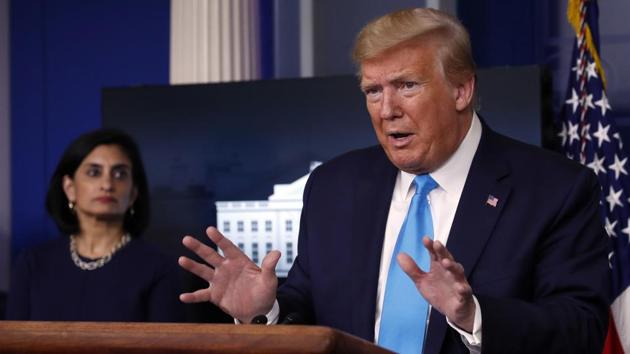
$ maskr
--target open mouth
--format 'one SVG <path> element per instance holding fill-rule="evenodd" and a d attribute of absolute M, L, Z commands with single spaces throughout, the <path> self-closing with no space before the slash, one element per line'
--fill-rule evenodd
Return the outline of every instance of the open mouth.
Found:
<path fill-rule="evenodd" d="M 397 140 L 403 139 L 411 135 L 410 133 L 392 133 L 388 135 L 391 137 L 392 137 Z"/>
<path fill-rule="evenodd" d="M 410 145 L 412 141 L 413 137 L 413 133 L 403 132 L 392 132 L 387 135 L 388 137 L 388 144 L 393 147 L 398 148 L 404 148 Z"/>

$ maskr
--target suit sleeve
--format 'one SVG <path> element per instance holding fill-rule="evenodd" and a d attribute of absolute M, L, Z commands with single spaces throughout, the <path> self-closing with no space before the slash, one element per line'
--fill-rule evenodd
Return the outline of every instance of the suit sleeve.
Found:
<path fill-rule="evenodd" d="M 600 189 L 592 172 L 584 169 L 575 180 L 552 224 L 540 240 L 535 251 L 532 288 L 528 300 L 477 295 L 481 307 L 483 322 L 482 353 L 587 353 L 600 354 L 607 328 L 607 316 L 609 283 L 607 259 L 607 238 L 601 222 L 599 201 Z"/>

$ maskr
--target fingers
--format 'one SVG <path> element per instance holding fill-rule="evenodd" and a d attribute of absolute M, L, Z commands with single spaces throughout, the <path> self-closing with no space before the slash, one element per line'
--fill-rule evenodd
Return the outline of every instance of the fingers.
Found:
<path fill-rule="evenodd" d="M 225 258 L 220 255 L 212 248 L 204 244 L 193 237 L 189 236 L 185 236 L 182 241 L 185 246 L 214 267 L 218 267 Z M 227 258 L 244 256 L 244 253 L 228 239 L 221 234 L 215 227 L 210 226 L 206 230 L 207 235 L 217 246 Z"/>
<path fill-rule="evenodd" d="M 214 275 L 214 270 L 206 265 L 197 262 L 186 257 L 183 256 L 178 258 L 178 264 L 183 268 L 187 270 L 201 278 L 209 282 L 211 282 Z"/>
<path fill-rule="evenodd" d="M 182 240 L 183 245 L 196 254 L 213 267 L 217 267 L 223 261 L 223 257 L 220 256 L 215 250 L 208 246 L 202 243 L 193 237 L 189 236 L 185 236 Z"/>
<path fill-rule="evenodd" d="M 418 282 L 424 273 L 417 265 L 413 258 L 407 254 L 401 251 L 396 258 L 401 268 L 414 282 Z"/>
<path fill-rule="evenodd" d="M 207 289 L 201 289 L 191 293 L 184 293 L 180 294 L 179 298 L 181 302 L 188 303 L 196 303 L 210 301 L 210 291 Z"/>
<path fill-rule="evenodd" d="M 442 259 L 440 263 L 443 268 L 451 274 L 452 274 L 453 278 L 457 281 L 465 280 L 465 271 L 462 265 L 459 263 L 451 259 Z"/>
<path fill-rule="evenodd" d="M 275 269 L 281 255 L 279 251 L 275 250 L 270 252 L 269 252 L 264 258 L 261 264 L 262 271 L 263 273 L 267 273 L 271 272 L 271 273 L 275 274 Z"/>
<path fill-rule="evenodd" d="M 237 256 L 244 255 L 242 251 L 228 239 L 221 234 L 215 227 L 211 226 L 206 229 L 206 233 L 209 238 L 221 249 L 226 257 L 233 257 Z"/>
<path fill-rule="evenodd" d="M 433 244 L 433 249 L 434 251 L 437 255 L 438 259 L 448 259 L 453 260 L 454 258 L 453 257 L 443 244 L 439 241 L 434 241 Z"/>
<path fill-rule="evenodd" d="M 442 268 L 452 275 L 453 279 L 457 281 L 465 280 L 465 272 L 463 267 L 460 263 L 456 262 L 453 256 L 441 242 L 432 240 L 426 236 L 423 239 L 423 244 L 430 256 L 432 262 L 436 262 L 440 264 Z"/>
<path fill-rule="evenodd" d="M 430 257 L 431 262 L 439 261 L 437 255 L 434 250 L 434 241 L 427 236 L 423 236 L 422 241 L 423 245 L 428 252 Z"/>
<path fill-rule="evenodd" d="M 424 236 L 422 241 L 424 246 L 427 250 L 431 258 L 431 260 L 436 262 L 441 261 L 444 259 L 448 259 L 453 260 L 453 257 L 443 244 L 439 241 L 435 241 L 431 239 L 428 236 Z"/>

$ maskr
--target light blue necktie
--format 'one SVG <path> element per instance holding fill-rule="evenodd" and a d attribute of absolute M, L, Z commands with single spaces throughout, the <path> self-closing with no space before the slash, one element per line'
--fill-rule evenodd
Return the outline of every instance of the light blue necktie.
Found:
<path fill-rule="evenodd" d="M 423 271 L 428 271 L 430 262 L 428 253 L 422 243 L 422 238 L 426 235 L 433 240 L 433 229 L 431 213 L 427 198 L 430 191 L 437 187 L 437 183 L 427 174 L 415 176 L 414 182 L 416 187 L 415 193 L 412 198 L 406 218 L 401 228 L 391 260 L 384 297 L 379 334 L 378 345 L 399 353 L 421 353 L 423 347 L 428 309 L 428 303 L 421 295 L 413 282 L 400 267 L 396 259 L 397 255 L 401 252 L 409 254 Z"/>

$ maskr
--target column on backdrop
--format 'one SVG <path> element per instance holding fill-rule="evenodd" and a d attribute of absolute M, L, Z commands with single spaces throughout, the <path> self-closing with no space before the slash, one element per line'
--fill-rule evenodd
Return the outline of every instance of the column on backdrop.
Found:
<path fill-rule="evenodd" d="M 259 60 L 260 54 L 259 17 L 259 0 L 171 0 L 170 71 L 170 84 L 185 84 L 252 80 L 260 78 L 260 67 Z"/>

